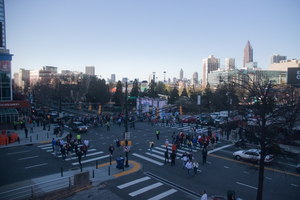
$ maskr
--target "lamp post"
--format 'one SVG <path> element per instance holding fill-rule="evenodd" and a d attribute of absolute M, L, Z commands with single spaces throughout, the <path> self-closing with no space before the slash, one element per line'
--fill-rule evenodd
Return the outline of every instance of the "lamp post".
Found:
<path fill-rule="evenodd" d="M 127 88 L 127 82 L 126 82 L 125 97 L 125 133 L 129 132 L 128 131 L 128 107 L 127 108 L 128 101 L 127 97 L 128 93 Z M 129 167 L 128 162 L 128 152 L 127 150 L 125 154 L 126 158 L 126 162 L 125 167 Z M 125 147 L 126 146 L 128 146 L 127 140 L 125 140 Z M 123 135 L 125 136 L 125 134 Z M 125 137 L 123 138 L 125 139 Z"/>

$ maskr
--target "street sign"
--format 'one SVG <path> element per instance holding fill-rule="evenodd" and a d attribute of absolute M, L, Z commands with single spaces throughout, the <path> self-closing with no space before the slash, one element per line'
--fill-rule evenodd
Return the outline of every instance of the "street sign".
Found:
<path fill-rule="evenodd" d="M 129 146 L 124 146 L 123 149 L 124 152 L 129 152 L 130 149 Z"/>
<path fill-rule="evenodd" d="M 125 138 L 123 139 L 128 140 L 130 139 L 130 132 L 125 132 Z"/>

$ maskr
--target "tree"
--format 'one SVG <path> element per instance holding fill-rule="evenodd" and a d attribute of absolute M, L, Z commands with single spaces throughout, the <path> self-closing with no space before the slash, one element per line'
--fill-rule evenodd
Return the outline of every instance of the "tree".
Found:
<path fill-rule="evenodd" d="M 123 83 L 122 85 L 121 81 L 118 81 L 117 85 L 116 86 L 116 91 L 113 96 L 114 96 L 114 101 L 116 106 L 122 106 L 123 108 L 124 102 L 124 98 L 125 94 L 124 94 L 122 89 L 123 87 Z"/>
<path fill-rule="evenodd" d="M 168 104 L 174 104 L 179 98 L 179 93 L 176 87 L 174 87 L 170 95 L 170 98 L 168 100 Z"/>
<path fill-rule="evenodd" d="M 156 86 L 156 89 L 155 89 L 158 95 L 159 94 L 164 94 L 166 88 L 164 83 L 161 81 L 159 81 Z"/>
<path fill-rule="evenodd" d="M 247 123 L 251 128 L 244 127 L 247 134 L 258 139 L 261 147 L 261 157 L 259 163 L 259 174 L 258 181 L 257 200 L 263 199 L 264 170 L 265 166 L 264 158 L 271 150 L 266 146 L 272 144 L 277 144 L 277 142 L 281 137 L 281 132 L 274 130 L 274 126 L 283 128 L 287 131 L 290 132 L 295 123 L 298 122 L 299 116 L 299 102 L 292 104 L 288 104 L 277 96 L 286 96 L 288 92 L 282 89 L 272 80 L 268 76 L 259 75 L 255 72 L 248 74 L 244 74 L 243 72 L 239 72 L 235 77 L 236 79 L 231 78 L 232 81 L 228 84 L 233 84 L 239 88 L 238 93 L 245 95 L 239 97 L 243 109 L 253 112 L 255 118 L 251 119 L 251 123 Z M 276 104 L 281 106 L 276 108 Z M 276 154 L 277 152 L 270 152 Z M 287 155 L 280 157 L 283 158 Z"/>
<path fill-rule="evenodd" d="M 186 88 L 184 87 L 181 94 L 181 97 L 188 97 L 188 94 Z"/>
<path fill-rule="evenodd" d="M 87 90 L 86 99 L 88 102 L 97 103 L 99 102 L 102 105 L 107 104 L 105 103 L 109 102 L 111 96 L 109 90 L 109 88 L 104 79 L 98 79 L 97 77 L 91 76 L 91 80 L 90 82 Z"/>
<path fill-rule="evenodd" d="M 190 88 L 189 86 L 188 95 L 189 97 L 192 101 L 197 102 L 197 94 L 195 90 L 194 86 L 193 84 Z"/>
<path fill-rule="evenodd" d="M 156 85 L 158 85 L 153 81 L 155 80 L 151 80 L 151 83 L 149 85 L 148 92 L 148 96 L 154 98 L 158 97 L 158 94 L 156 89 Z"/>
<path fill-rule="evenodd" d="M 133 83 L 133 85 L 132 89 L 130 93 L 130 97 L 134 97 L 138 98 L 138 97 L 140 93 L 140 89 L 139 85 L 137 81 L 137 79 L 135 79 Z M 129 99 L 128 102 L 128 104 L 134 107 L 135 105 L 136 107 L 136 99 Z"/>

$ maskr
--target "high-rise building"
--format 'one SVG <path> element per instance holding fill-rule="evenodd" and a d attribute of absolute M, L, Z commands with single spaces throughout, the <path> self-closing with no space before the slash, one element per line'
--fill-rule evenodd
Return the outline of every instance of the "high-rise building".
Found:
<path fill-rule="evenodd" d="M 125 78 L 122 78 L 122 82 L 124 83 L 128 82 L 128 78 L 127 77 L 123 77 Z"/>
<path fill-rule="evenodd" d="M 225 70 L 231 70 L 235 69 L 235 58 L 226 58 L 225 61 Z"/>
<path fill-rule="evenodd" d="M 180 69 L 179 78 L 179 80 L 183 80 L 183 71 L 184 70 Z"/>
<path fill-rule="evenodd" d="M 244 49 L 244 53 L 243 64 L 243 69 L 245 69 L 245 67 L 246 63 L 251 62 L 253 62 L 253 49 L 249 41 L 249 39 Z"/>
<path fill-rule="evenodd" d="M 94 76 L 95 74 L 95 67 L 93 66 L 86 66 L 85 69 L 85 73 L 86 75 L 90 75 Z"/>
<path fill-rule="evenodd" d="M 274 63 L 280 63 L 281 60 L 287 60 L 287 56 L 281 56 L 278 54 L 270 56 L 270 65 Z"/>
<path fill-rule="evenodd" d="M 111 83 L 115 83 L 116 81 L 116 75 L 115 74 L 111 74 L 111 81 L 110 79 Z"/>
<path fill-rule="evenodd" d="M 206 87 L 207 83 L 208 74 L 213 71 L 215 71 L 219 69 L 220 67 L 220 59 L 216 58 L 215 59 L 213 55 L 210 55 L 209 58 L 203 59 L 203 77 L 202 82 L 203 80 L 203 86 Z"/>
<path fill-rule="evenodd" d="M 194 85 L 198 84 L 198 72 L 194 72 L 191 80 L 191 84 Z"/>

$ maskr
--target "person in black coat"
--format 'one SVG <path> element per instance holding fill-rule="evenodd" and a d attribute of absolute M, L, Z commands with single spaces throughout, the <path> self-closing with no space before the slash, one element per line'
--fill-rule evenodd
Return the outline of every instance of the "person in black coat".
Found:
<path fill-rule="evenodd" d="M 207 154 L 207 150 L 205 146 L 202 151 L 203 162 L 203 166 L 206 162 Z"/>
<path fill-rule="evenodd" d="M 110 152 L 110 156 L 114 155 L 113 154 L 114 149 L 115 151 L 114 145 L 113 147 L 112 143 L 108 150 Z"/>
<path fill-rule="evenodd" d="M 79 164 L 81 164 L 81 160 L 83 155 L 83 153 L 79 148 L 77 155 Z"/>

